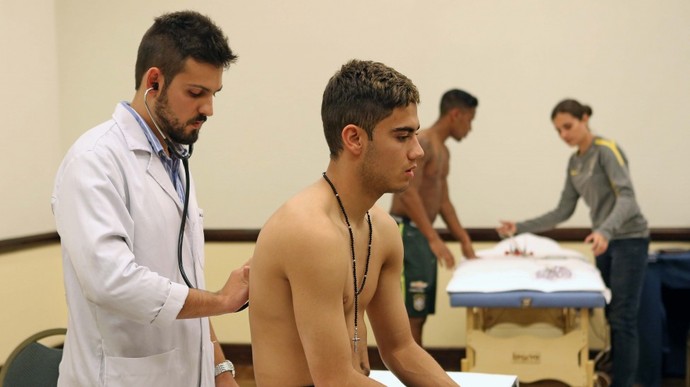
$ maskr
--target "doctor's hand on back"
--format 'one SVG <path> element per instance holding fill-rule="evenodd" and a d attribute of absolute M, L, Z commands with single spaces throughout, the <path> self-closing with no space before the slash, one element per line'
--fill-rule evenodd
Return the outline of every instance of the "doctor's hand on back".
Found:
<path fill-rule="evenodd" d="M 238 268 L 232 271 L 228 279 L 222 289 L 218 293 L 227 297 L 231 300 L 230 307 L 228 312 L 232 313 L 243 309 L 249 298 L 249 272 L 251 259 Z"/>
<path fill-rule="evenodd" d="M 192 288 L 189 289 L 189 294 L 185 303 L 176 318 L 180 319 L 195 318 L 207 315 L 214 316 L 241 311 L 248 305 L 249 289 L 249 281 L 250 259 L 237 269 L 233 270 L 222 288 L 218 292 L 213 292 Z M 211 298 L 217 298 L 221 302 L 213 302 Z"/>

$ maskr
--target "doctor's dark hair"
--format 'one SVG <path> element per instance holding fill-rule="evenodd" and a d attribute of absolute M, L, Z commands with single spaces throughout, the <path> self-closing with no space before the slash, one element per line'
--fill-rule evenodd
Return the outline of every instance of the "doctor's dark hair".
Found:
<path fill-rule="evenodd" d="M 478 105 L 478 99 L 464 90 L 457 89 L 453 89 L 444 93 L 441 99 L 440 106 L 440 116 L 444 116 L 446 114 L 451 110 L 455 108 L 476 108 Z"/>
<path fill-rule="evenodd" d="M 358 126 L 365 130 L 369 139 L 373 139 L 373 129 L 382 120 L 391 115 L 394 109 L 407 107 L 411 103 L 420 103 L 419 93 L 412 81 L 392 68 L 378 62 L 357 60 L 353 59 L 346 63 L 330 78 L 323 94 L 321 112 L 324 134 L 329 147 L 331 159 L 336 159 L 343 148 L 341 134 L 344 127 L 351 124 Z"/>
<path fill-rule="evenodd" d="M 551 115 L 551 120 L 553 120 L 558 113 L 567 113 L 580 120 L 584 117 L 585 113 L 589 117 L 591 117 L 593 113 L 592 109 L 587 105 L 582 104 L 576 100 L 572 99 L 565 99 L 558 103 L 553 109 Z"/>
<path fill-rule="evenodd" d="M 227 38 L 222 31 L 210 18 L 193 11 L 182 11 L 164 14 L 154 19 L 154 23 L 143 36 L 139 46 L 135 69 L 135 89 L 138 89 L 143 76 L 150 67 L 158 67 L 166 78 L 167 85 L 182 70 L 186 59 L 192 58 L 200 62 L 227 69 L 237 58 L 228 45 Z"/>

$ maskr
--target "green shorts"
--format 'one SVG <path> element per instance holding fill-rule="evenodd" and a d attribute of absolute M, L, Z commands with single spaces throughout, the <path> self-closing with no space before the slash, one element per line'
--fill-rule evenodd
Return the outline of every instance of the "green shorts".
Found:
<path fill-rule="evenodd" d="M 404 247 L 404 269 L 401 283 L 403 287 L 406 308 L 409 317 L 424 317 L 435 312 L 437 280 L 437 260 L 430 248 L 427 239 L 409 219 L 394 216 L 399 225 Z"/>

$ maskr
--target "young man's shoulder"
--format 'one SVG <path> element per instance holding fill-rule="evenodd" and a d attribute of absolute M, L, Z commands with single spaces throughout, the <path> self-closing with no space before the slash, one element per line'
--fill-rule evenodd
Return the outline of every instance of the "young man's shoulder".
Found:
<path fill-rule="evenodd" d="M 262 228 L 258 243 L 264 243 L 263 239 L 269 239 L 274 242 L 285 241 L 297 241 L 307 239 L 317 239 L 330 238 L 336 235 L 333 225 L 327 214 L 326 204 L 312 185 L 306 188 L 282 204 L 273 214 Z"/>
<path fill-rule="evenodd" d="M 372 218 L 373 225 L 374 223 L 385 229 L 397 229 L 397 224 L 393 217 L 379 205 L 374 205 L 369 212 Z"/>
<path fill-rule="evenodd" d="M 338 278 L 341 273 L 344 277 L 348 270 L 338 270 L 340 266 L 346 265 L 350 261 L 342 259 L 349 245 L 343 224 L 336 224 L 328 214 L 328 205 L 316 197 L 306 194 L 300 193 L 283 204 L 273 215 L 261 230 L 255 246 L 252 267 L 258 273 L 273 273 L 272 275 L 295 281 L 293 285 L 301 288 L 313 282 L 299 280 L 305 276 L 310 276 Z"/>
<path fill-rule="evenodd" d="M 381 240 L 386 246 L 395 247 L 396 243 L 401 241 L 400 234 L 400 229 L 396 221 L 392 218 L 390 214 L 381 207 L 376 205 L 369 211 L 372 219 L 372 224 L 376 232 L 381 236 Z"/>

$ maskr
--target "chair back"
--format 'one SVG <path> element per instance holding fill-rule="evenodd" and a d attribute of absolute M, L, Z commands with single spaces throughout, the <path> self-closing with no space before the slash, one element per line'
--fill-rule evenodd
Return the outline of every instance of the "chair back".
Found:
<path fill-rule="evenodd" d="M 63 328 L 55 328 L 42 331 L 35 334 L 25 340 L 16 347 L 10 355 L 0 370 L 0 387 L 50 387 L 57 386 L 59 364 L 62 357 L 62 349 L 49 347 L 39 342 L 39 340 L 52 336 L 64 336 L 67 330 Z"/>

